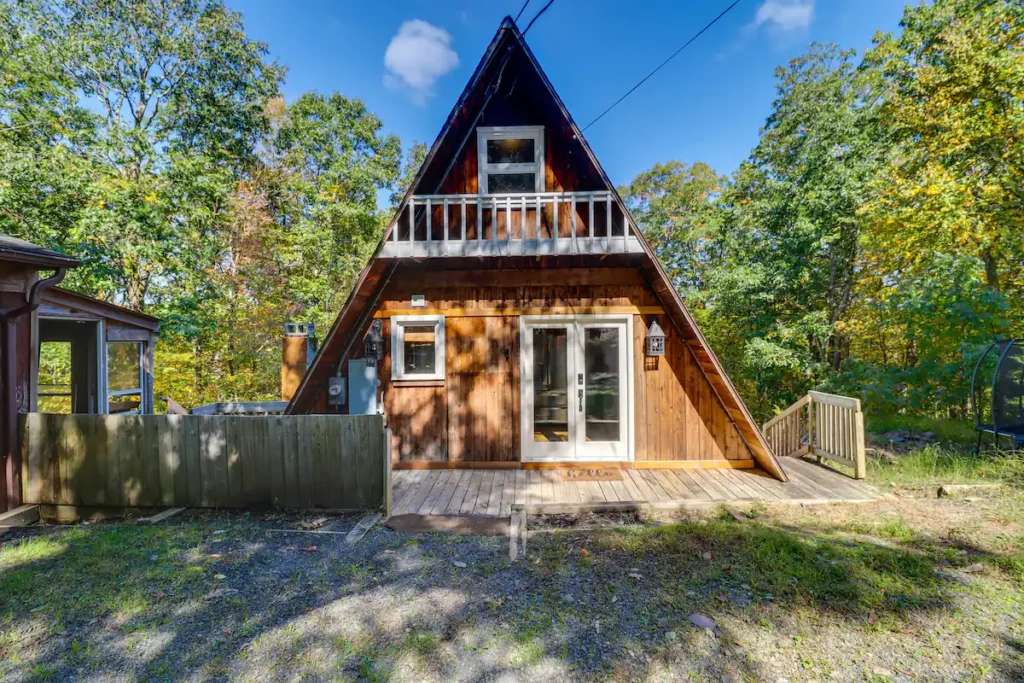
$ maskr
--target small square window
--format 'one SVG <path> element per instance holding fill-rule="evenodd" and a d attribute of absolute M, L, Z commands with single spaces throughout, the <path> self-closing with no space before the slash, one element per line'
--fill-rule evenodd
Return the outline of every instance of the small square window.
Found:
<path fill-rule="evenodd" d="M 544 126 L 515 126 L 511 127 L 481 127 L 477 128 L 478 144 L 478 180 L 481 193 L 491 195 L 529 194 L 544 192 Z"/>
<path fill-rule="evenodd" d="M 444 379 L 444 316 L 395 316 L 391 318 L 392 356 L 392 379 Z"/>
<path fill-rule="evenodd" d="M 487 194 L 510 194 L 529 193 L 535 191 L 535 174 L 531 173 L 500 174 L 495 173 L 488 174 L 488 181 Z"/>

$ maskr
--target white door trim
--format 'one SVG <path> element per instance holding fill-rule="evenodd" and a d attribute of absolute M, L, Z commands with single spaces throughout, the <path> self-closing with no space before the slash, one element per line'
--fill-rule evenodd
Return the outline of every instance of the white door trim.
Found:
<path fill-rule="evenodd" d="M 622 341 L 625 351 L 626 395 L 624 420 L 626 453 L 625 457 L 587 458 L 587 461 L 631 462 L 635 459 L 634 390 L 634 369 L 633 316 L 629 314 L 608 315 L 594 314 L 554 314 L 521 316 L 519 328 L 520 340 L 520 458 L 520 462 L 576 462 L 573 458 L 567 459 L 555 456 L 536 456 L 530 454 L 529 444 L 533 443 L 533 435 L 530 428 L 533 407 L 530 398 L 533 392 L 527 390 L 527 379 L 532 377 L 532 359 L 527 356 L 532 345 L 527 343 L 528 332 L 535 326 L 547 324 L 563 324 L 578 323 L 589 324 L 602 323 L 625 324 L 626 338 Z M 575 405 L 575 384 L 570 382 L 571 392 L 570 405 Z M 575 343 L 575 326 L 573 326 L 568 343 Z M 568 363 L 571 368 L 577 354 L 574 350 Z M 569 437 L 571 443 L 576 444 L 575 431 Z M 570 379 L 576 374 L 570 371 Z"/>

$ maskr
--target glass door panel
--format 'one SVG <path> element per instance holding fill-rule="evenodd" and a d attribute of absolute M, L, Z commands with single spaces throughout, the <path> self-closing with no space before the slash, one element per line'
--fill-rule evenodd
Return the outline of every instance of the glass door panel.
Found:
<path fill-rule="evenodd" d="M 523 394 L 521 443 L 523 461 L 564 461 L 573 459 L 575 450 L 577 413 L 571 380 L 575 371 L 575 328 L 571 322 L 554 323 L 546 321 L 526 326 L 522 339 L 522 390 Z"/>
<path fill-rule="evenodd" d="M 568 385 L 568 330 L 555 328 L 535 328 L 532 333 L 533 357 L 533 440 L 541 442 L 567 442 L 569 438 L 569 429 L 570 423 Z"/>
<path fill-rule="evenodd" d="M 584 435 L 585 441 L 615 442 L 620 440 L 621 429 L 620 400 L 619 333 L 618 327 L 588 327 L 584 332 L 585 401 L 584 424 Z"/>
<path fill-rule="evenodd" d="M 537 315 L 526 320 L 523 327 L 521 364 L 522 410 L 521 440 L 523 461 L 567 461 L 629 460 L 628 379 L 630 369 L 627 353 L 631 348 L 626 320 L 602 320 L 594 316 L 556 320 Z"/>

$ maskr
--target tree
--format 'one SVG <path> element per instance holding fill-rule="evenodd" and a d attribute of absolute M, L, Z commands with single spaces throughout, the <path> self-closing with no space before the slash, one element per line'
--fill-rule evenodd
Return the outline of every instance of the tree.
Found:
<path fill-rule="evenodd" d="M 685 294 L 695 295 L 706 287 L 707 269 L 720 259 L 716 243 L 718 232 L 721 226 L 722 210 L 717 200 L 728 180 L 702 161 L 690 165 L 674 160 L 653 167 L 637 176 L 629 185 L 618 189 L 641 229 L 677 287 Z"/>
<path fill-rule="evenodd" d="M 339 94 L 306 93 L 290 105 L 271 144 L 285 173 L 292 203 L 285 215 L 296 260 L 303 265 L 291 274 L 294 298 L 303 305 L 322 309 L 324 324 L 328 323 L 384 232 L 384 216 L 378 209 L 378 196 L 392 188 L 398 179 L 402 147 L 397 136 L 382 134 L 382 122 L 367 109 L 363 101 L 346 98 Z"/>
<path fill-rule="evenodd" d="M 928 261 L 935 252 L 971 254 L 981 260 L 988 287 L 1017 289 L 1024 285 L 1021 275 L 1024 261 L 1024 117 L 1020 96 L 1024 90 L 1024 5 L 1008 0 L 940 0 L 905 9 L 900 36 L 876 35 L 876 48 L 866 56 L 866 62 L 881 72 L 882 103 L 879 111 L 895 142 L 891 160 L 874 182 L 874 196 L 865 212 L 870 222 L 869 243 L 873 266 L 887 273 L 916 267 Z"/>
<path fill-rule="evenodd" d="M 46 45 L 47 61 L 58 74 L 55 82 L 65 84 L 65 98 L 79 94 L 93 105 L 94 137 L 76 151 L 88 161 L 91 180 L 73 226 L 54 245 L 88 257 L 80 275 L 90 278 L 86 287 L 95 294 L 120 300 L 140 311 L 150 302 L 150 286 L 155 282 L 171 282 L 181 269 L 196 266 L 195 257 L 214 257 L 219 247 L 208 242 L 216 235 L 215 224 L 224 217 L 225 193 L 233 177 L 252 157 L 255 142 L 265 129 L 264 106 L 277 91 L 284 69 L 264 61 L 265 46 L 246 38 L 239 15 L 229 11 L 217 0 L 124 1 L 42 0 L 23 4 L 24 24 Z"/>

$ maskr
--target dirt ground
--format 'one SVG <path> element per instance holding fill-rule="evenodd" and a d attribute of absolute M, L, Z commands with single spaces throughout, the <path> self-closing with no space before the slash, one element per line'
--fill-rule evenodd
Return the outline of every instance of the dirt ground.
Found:
<path fill-rule="evenodd" d="M 0 681 L 270 680 L 653 681 L 1024 681 L 1024 496 L 1010 493 L 976 500 L 933 500 L 921 492 L 865 505 L 798 507 L 762 505 L 738 509 L 740 519 L 723 509 L 683 517 L 593 516 L 531 520 L 525 559 L 509 562 L 508 538 L 399 533 L 377 525 L 355 546 L 344 541 L 356 518 L 332 517 L 312 533 L 297 532 L 311 517 L 194 513 L 154 526 L 129 522 L 26 529 L 0 537 Z"/>

